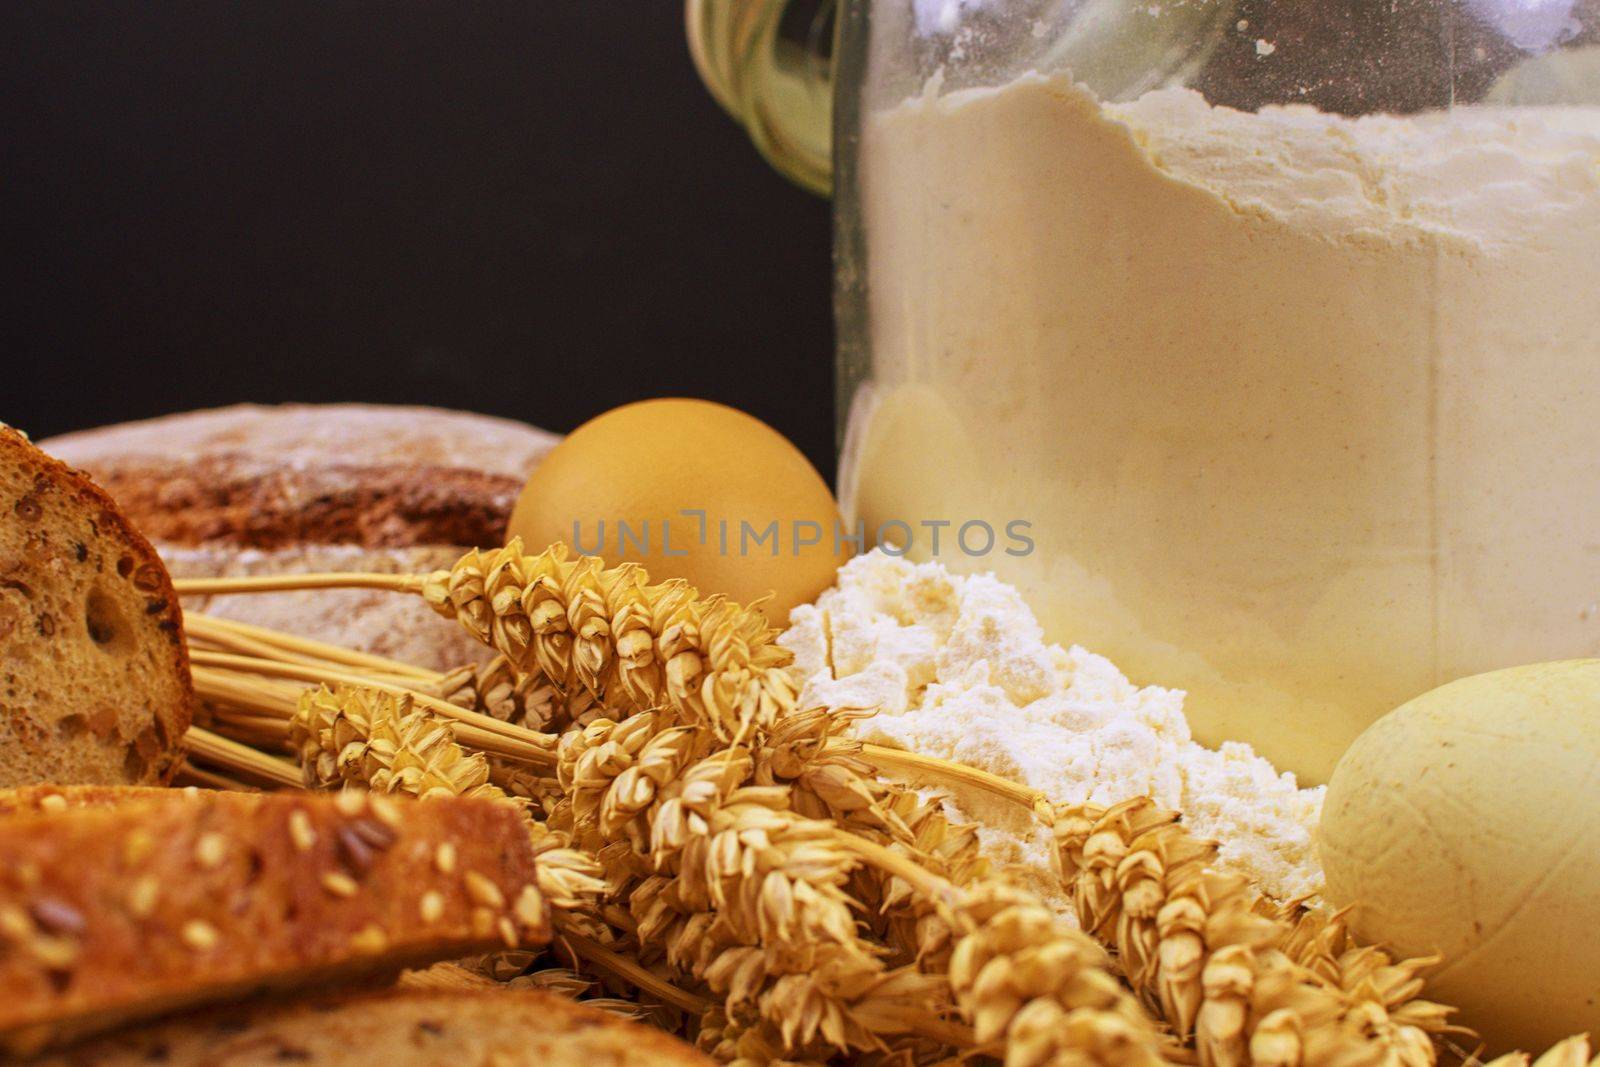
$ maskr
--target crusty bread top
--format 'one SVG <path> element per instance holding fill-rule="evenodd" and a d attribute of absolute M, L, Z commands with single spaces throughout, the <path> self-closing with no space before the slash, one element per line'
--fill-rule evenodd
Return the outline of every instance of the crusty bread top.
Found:
<path fill-rule="evenodd" d="M 526 478 L 558 438 L 532 426 L 488 416 L 418 407 L 339 404 L 323 405 L 239 406 L 181 414 L 65 435 L 42 442 L 46 450 L 90 471 L 154 541 L 180 545 L 220 542 L 264 548 L 310 543 L 386 546 L 436 545 L 483 546 L 499 543 L 510 510 Z"/>
<path fill-rule="evenodd" d="M 87 1031 L 269 988 L 302 987 L 549 939 L 548 909 L 536 885 L 536 861 L 522 813 L 502 802 L 454 798 L 425 801 L 352 792 L 263 794 L 220 791 L 36 787 L 1 797 L 0 857 L 0 1048 L 30 1049 Z"/>
<path fill-rule="evenodd" d="M 70 463 L 86 467 L 111 460 L 145 458 L 179 465 L 224 455 L 237 455 L 288 467 L 319 467 L 332 461 L 365 466 L 415 466 L 462 469 L 523 479 L 559 438 L 522 422 L 473 413 L 418 406 L 359 404 L 238 405 L 195 411 L 65 434 L 40 442 L 40 447 Z"/>
<path fill-rule="evenodd" d="M 77 472 L 32 446 L 22 434 L 0 424 L 0 786 L 49 781 L 109 784 L 154 783 L 168 779 L 179 762 L 181 739 L 191 721 L 194 701 L 179 606 L 169 575 L 154 550 L 103 491 Z"/>
<path fill-rule="evenodd" d="M 210 1011 L 157 1026 L 122 1032 L 49 1057 L 37 1067 L 277 1067 L 287 1063 L 323 1067 L 361 1067 L 368 1064 L 404 1067 L 709 1067 L 713 1061 L 666 1033 L 552 993 L 533 990 L 475 991 L 389 990 L 295 1003 L 254 1002 Z"/>

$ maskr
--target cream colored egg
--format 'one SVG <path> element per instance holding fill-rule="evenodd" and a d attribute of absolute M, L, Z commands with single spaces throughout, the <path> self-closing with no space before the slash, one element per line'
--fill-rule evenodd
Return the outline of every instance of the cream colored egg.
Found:
<path fill-rule="evenodd" d="M 720 404 L 690 399 L 658 399 L 631 404 L 604 413 L 575 430 L 534 471 L 513 512 L 507 531 L 535 550 L 559 540 L 612 563 L 630 559 L 646 566 L 653 580 L 684 577 L 705 595 L 721 594 L 744 604 L 771 595 L 764 607 L 771 622 L 786 623 L 789 609 L 816 597 L 833 582 L 837 567 L 853 552 L 833 497 L 821 476 L 786 438 L 754 417 Z"/>
<path fill-rule="evenodd" d="M 1476 1028 L 1495 1052 L 1517 1047 L 1536 1052 L 1577 1031 L 1600 1030 L 1600 659 L 1523 666 L 1467 678 L 1430 691 L 1377 721 L 1354 742 L 1331 779 L 1318 835 L 1330 903 L 1354 906 L 1353 929 L 1364 940 L 1391 946 L 1401 954 L 1442 956 L 1425 996 L 1461 1008 L 1457 1021 Z"/>

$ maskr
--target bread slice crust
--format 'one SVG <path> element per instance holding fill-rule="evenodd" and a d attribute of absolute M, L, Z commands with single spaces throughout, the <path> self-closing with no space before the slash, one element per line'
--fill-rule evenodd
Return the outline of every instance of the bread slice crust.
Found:
<path fill-rule="evenodd" d="M 35 448 L 20 432 L 0 424 L 0 787 L 48 781 L 102 784 L 150 784 L 168 781 L 181 761 L 181 741 L 195 710 L 181 610 L 168 573 L 153 548 L 104 491 L 73 469 Z"/>

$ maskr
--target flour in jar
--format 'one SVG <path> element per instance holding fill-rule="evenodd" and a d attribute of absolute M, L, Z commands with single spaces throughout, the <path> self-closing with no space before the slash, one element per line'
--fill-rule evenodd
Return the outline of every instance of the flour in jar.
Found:
<path fill-rule="evenodd" d="M 1161 88 L 1125 102 L 1104 101 L 1067 74 L 1025 74 L 1001 85 L 941 92 L 938 85 L 863 117 L 858 159 L 866 349 L 844 362 L 866 376 L 852 394 L 838 484 L 844 513 L 875 531 L 892 522 L 1030 520 L 1035 552 L 968 560 L 948 536 L 941 558 L 959 569 L 991 568 L 1020 590 L 1052 639 L 1078 641 L 1108 656 L 1135 681 L 1182 687 L 1195 736 L 1212 745 L 1237 738 L 1306 781 L 1326 781 L 1343 749 L 1373 720 L 1441 682 L 1512 664 L 1599 655 L 1600 392 L 1594 385 L 1600 308 L 1600 107 L 1467 105 L 1423 114 L 1347 116 L 1295 105 L 1246 112 L 1216 106 L 1191 89 Z"/>
<path fill-rule="evenodd" d="M 1240 742 L 1209 749 L 1192 740 L 1179 691 L 1132 685 L 1110 661 L 1087 650 L 1047 643 L 1038 623 L 1016 589 L 987 574 L 956 576 L 936 562 L 918 564 L 876 550 L 844 565 L 834 588 L 794 612 L 780 643 L 795 653 L 795 670 L 805 683 L 801 703 L 878 710 L 856 727 L 861 738 L 975 766 L 1036 789 L 1057 803 L 1091 802 L 1108 805 L 1140 794 L 1182 811 L 1189 828 L 1220 843 L 1220 864 L 1282 899 L 1318 893 L 1322 884 L 1312 838 L 1324 790 L 1303 788 Z M 994 798 L 957 790 L 952 801 L 958 816 L 979 822 L 983 849 L 998 865 L 1011 865 L 1041 894 L 1061 905 L 1063 895 L 1050 869 L 1047 834 L 1020 807 Z"/>

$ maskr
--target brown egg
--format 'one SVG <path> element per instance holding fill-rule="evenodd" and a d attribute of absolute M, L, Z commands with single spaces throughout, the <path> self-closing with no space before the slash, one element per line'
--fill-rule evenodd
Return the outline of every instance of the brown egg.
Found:
<path fill-rule="evenodd" d="M 508 528 L 532 552 L 558 541 L 612 564 L 630 559 L 645 565 L 654 581 L 676 576 L 688 580 L 704 595 L 721 594 L 746 605 L 771 594 L 764 607 L 770 622 L 784 624 L 792 607 L 810 601 L 832 584 L 837 567 L 853 553 L 835 501 L 821 476 L 786 438 L 752 416 L 716 403 L 689 399 L 656 399 L 618 407 L 583 424 L 548 455 L 532 475 L 513 512 Z"/>

